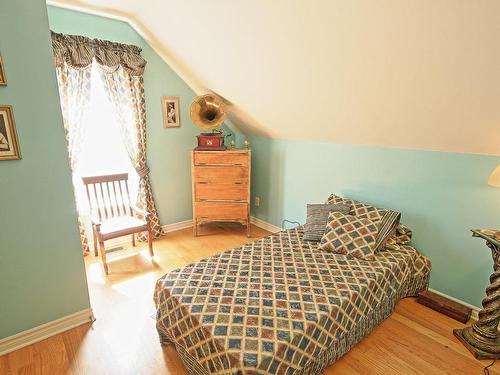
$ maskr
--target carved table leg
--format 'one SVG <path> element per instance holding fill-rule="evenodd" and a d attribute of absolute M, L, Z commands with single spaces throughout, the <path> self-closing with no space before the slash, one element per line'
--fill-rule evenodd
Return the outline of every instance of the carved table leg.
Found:
<path fill-rule="evenodd" d="M 498 326 L 500 321 L 500 247 L 488 241 L 487 246 L 491 248 L 494 264 L 494 271 L 490 278 L 490 284 L 486 289 L 486 297 L 482 302 L 483 309 L 479 313 L 479 320 L 471 326 L 466 327 L 462 329 L 454 329 L 454 334 L 467 348 L 477 359 L 500 358 L 500 335 L 498 330 Z"/>

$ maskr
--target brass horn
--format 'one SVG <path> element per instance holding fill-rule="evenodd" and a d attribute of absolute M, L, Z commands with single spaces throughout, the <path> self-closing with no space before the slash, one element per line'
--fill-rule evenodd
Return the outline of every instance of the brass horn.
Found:
<path fill-rule="evenodd" d="M 223 101 L 217 96 L 210 94 L 207 94 L 196 97 L 191 106 L 191 118 L 198 127 L 204 130 L 214 130 L 222 124 L 225 118 L 225 106 Z"/>

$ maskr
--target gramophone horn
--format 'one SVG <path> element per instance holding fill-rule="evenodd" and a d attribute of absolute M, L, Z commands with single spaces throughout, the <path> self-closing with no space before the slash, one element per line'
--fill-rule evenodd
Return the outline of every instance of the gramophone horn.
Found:
<path fill-rule="evenodd" d="M 215 129 L 221 125 L 225 118 L 225 108 L 223 101 L 215 95 L 207 94 L 196 97 L 191 106 L 191 118 L 197 127 L 206 130 L 211 130 Z"/>

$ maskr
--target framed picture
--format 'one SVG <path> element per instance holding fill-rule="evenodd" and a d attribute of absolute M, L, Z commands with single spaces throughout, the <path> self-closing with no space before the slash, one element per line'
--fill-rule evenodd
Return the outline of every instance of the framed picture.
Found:
<path fill-rule="evenodd" d="M 164 128 L 180 127 L 179 101 L 179 97 L 165 96 L 162 99 L 162 104 L 163 118 Z"/>
<path fill-rule="evenodd" d="M 2 57 L 0 52 L 0 86 L 5 86 L 7 85 L 7 81 L 5 71 L 3 62 Z"/>
<path fill-rule="evenodd" d="M 6 105 L 0 105 L 0 160 L 12 160 L 21 159 L 20 151 L 16 129 L 13 115 L 12 106 Z"/>

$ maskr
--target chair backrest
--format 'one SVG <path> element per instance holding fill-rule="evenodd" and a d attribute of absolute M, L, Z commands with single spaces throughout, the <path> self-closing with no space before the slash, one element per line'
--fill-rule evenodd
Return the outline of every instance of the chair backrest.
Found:
<path fill-rule="evenodd" d="M 89 204 L 92 213 L 97 213 L 100 221 L 115 217 L 126 216 L 133 216 L 132 208 L 128 185 L 128 173 L 83 177 L 82 180 L 85 186 Z"/>

